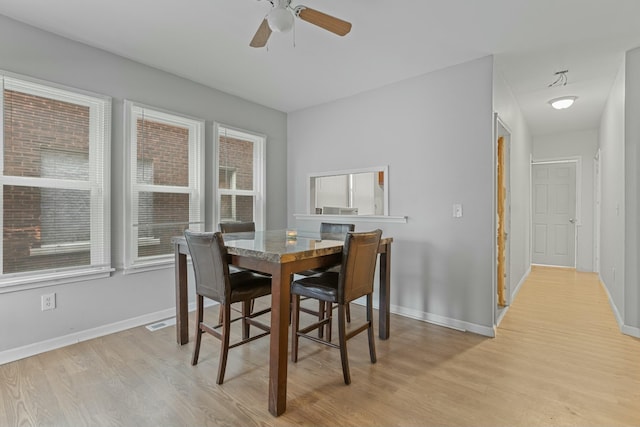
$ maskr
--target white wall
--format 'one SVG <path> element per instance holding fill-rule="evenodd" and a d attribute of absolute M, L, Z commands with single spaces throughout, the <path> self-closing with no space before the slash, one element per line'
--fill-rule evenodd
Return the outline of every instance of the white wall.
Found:
<path fill-rule="evenodd" d="M 594 271 L 593 259 L 594 239 L 593 233 L 594 229 L 594 166 L 593 162 L 598 148 L 598 129 L 535 136 L 533 140 L 533 153 L 534 161 L 542 160 L 576 158 L 580 160 L 580 174 L 577 178 L 580 189 L 580 203 L 578 221 L 576 228 L 577 249 L 576 256 L 576 270 L 590 272 Z"/>
<path fill-rule="evenodd" d="M 640 257 L 640 210 L 638 198 L 640 193 L 640 47 L 626 53 L 625 118 L 625 260 L 625 288 L 624 293 L 625 307 L 624 314 L 625 332 L 640 338 L 640 277 L 639 273 Z"/>
<path fill-rule="evenodd" d="M 510 209 L 510 275 L 510 287 L 513 298 L 529 272 L 531 263 L 530 246 L 530 229 L 531 199 L 530 195 L 531 181 L 530 164 L 532 152 L 532 138 L 523 115 L 511 90 L 498 69 L 494 73 L 494 110 L 511 133 L 510 142 L 510 166 L 509 171 L 511 204 Z"/>
<path fill-rule="evenodd" d="M 605 107 L 600 124 L 599 137 L 601 169 L 601 183 L 602 187 L 601 214 L 600 273 L 601 280 L 606 286 L 618 323 L 622 326 L 625 307 L 624 288 L 624 244 L 625 240 L 624 219 L 624 187 L 625 179 L 624 175 L 625 115 L 625 82 L 626 78 L 624 64 L 621 68 L 613 86 Z"/>
<path fill-rule="evenodd" d="M 209 196 L 213 190 L 213 120 L 267 135 L 266 153 L 267 161 L 267 228 L 283 228 L 286 224 L 286 115 L 282 113 L 82 44 L 68 40 L 0 16 L 0 69 L 99 93 L 113 97 L 112 153 L 112 245 L 114 263 L 123 246 L 122 204 L 123 198 L 123 102 L 126 98 L 153 106 L 206 119 L 206 192 L 208 196 L 206 211 L 207 229 L 213 229 L 213 198 Z M 174 286 L 174 271 L 172 267 L 164 270 L 124 276 L 118 271 L 109 279 L 54 286 L 44 289 L 0 294 L 0 362 L 76 340 L 155 320 L 160 316 L 170 317 L 175 305 Z M 57 293 L 57 309 L 44 312 L 40 311 L 40 294 Z"/>
<path fill-rule="evenodd" d="M 610 94 L 602 117 L 599 138 L 601 152 L 602 174 L 601 262 L 600 275 L 605 286 L 618 323 L 624 333 L 640 338 L 640 287 L 638 269 L 640 262 L 640 212 L 638 199 L 640 186 L 640 119 L 640 47 L 627 52 L 625 58 Z"/>
<path fill-rule="evenodd" d="M 288 114 L 288 212 L 290 225 L 295 224 L 293 214 L 306 212 L 307 177 L 308 173 L 389 165 L 390 215 L 407 215 L 407 224 L 379 223 L 356 224 L 356 231 L 381 227 L 386 235 L 393 237 L 391 311 L 488 335 L 493 334 L 493 286 L 495 261 L 494 154 L 492 135 L 492 57 L 480 59 L 424 75 L 341 100 Z M 463 204 L 463 218 L 452 219 L 453 203 Z"/>

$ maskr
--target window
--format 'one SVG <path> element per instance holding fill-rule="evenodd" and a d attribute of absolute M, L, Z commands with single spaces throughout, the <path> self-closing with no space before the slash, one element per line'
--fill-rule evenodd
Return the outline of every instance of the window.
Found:
<path fill-rule="evenodd" d="M 125 114 L 128 190 L 126 194 L 126 220 L 124 270 L 155 268 L 159 266 L 173 266 L 174 249 L 171 240 L 174 236 L 182 235 L 185 229 L 203 230 L 204 204 L 202 192 L 204 122 L 194 119 L 125 101 Z"/>
<path fill-rule="evenodd" d="M 224 222 L 241 222 L 254 221 L 257 229 L 264 229 L 264 190 L 265 158 L 264 153 L 265 137 L 252 133 L 216 124 L 215 129 L 217 144 L 217 176 L 218 180 L 216 201 L 217 223 Z"/>
<path fill-rule="evenodd" d="M 388 168 L 384 166 L 356 170 L 318 173 L 309 175 L 309 193 L 310 213 L 314 214 L 335 215 L 365 215 L 388 216 Z"/>
<path fill-rule="evenodd" d="M 111 101 L 109 97 L 87 93 L 15 76 L 0 76 L 2 84 L 1 101 L 2 114 L 1 139 L 2 172 L 0 176 L 2 197 L 0 222 L 2 226 L 0 287 L 15 289 L 35 286 L 62 280 L 69 281 L 108 276 L 110 272 L 110 193 L 108 169 L 110 161 L 110 117 Z"/>

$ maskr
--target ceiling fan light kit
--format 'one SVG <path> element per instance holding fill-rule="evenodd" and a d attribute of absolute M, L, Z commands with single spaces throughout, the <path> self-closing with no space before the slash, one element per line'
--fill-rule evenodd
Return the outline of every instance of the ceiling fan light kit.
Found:
<path fill-rule="evenodd" d="M 294 22 L 294 17 L 292 13 L 283 7 L 278 7 L 273 10 L 268 14 L 267 19 L 268 24 L 271 30 L 277 32 L 285 32 L 289 31 L 293 28 Z"/>
<path fill-rule="evenodd" d="M 294 25 L 294 18 L 296 17 L 340 36 L 343 36 L 349 33 L 352 25 L 348 22 L 302 5 L 291 8 L 291 0 L 268 0 L 274 8 L 266 15 L 250 43 L 251 47 L 265 47 L 272 32 L 286 32 L 291 30 Z"/>

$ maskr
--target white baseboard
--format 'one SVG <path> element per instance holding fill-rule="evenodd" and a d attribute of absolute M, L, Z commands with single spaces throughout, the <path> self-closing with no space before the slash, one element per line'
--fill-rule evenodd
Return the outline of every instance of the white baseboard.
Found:
<path fill-rule="evenodd" d="M 165 319 L 175 317 L 175 308 L 167 309 L 120 321 L 90 329 L 85 330 L 39 342 L 0 352 L 0 365 L 8 363 L 25 358 L 63 347 L 125 330 L 155 322 Z M 189 303 L 189 311 L 195 311 L 195 302 Z M 205 307 L 218 304 L 206 299 Z"/>
<path fill-rule="evenodd" d="M 495 327 L 497 328 L 500 324 L 502 320 L 503 320 L 511 305 L 509 305 L 502 308 L 498 308 L 499 312 L 500 311 L 497 317 Z"/>
<path fill-rule="evenodd" d="M 511 297 L 511 304 L 515 300 L 516 296 L 525 282 L 528 277 L 531 273 L 531 264 L 513 291 Z"/>
<path fill-rule="evenodd" d="M 610 293 L 601 276 L 599 278 L 600 284 L 606 294 L 611 308 L 614 314 L 615 319 L 622 333 L 636 338 L 640 338 L 640 328 L 629 326 L 624 324 L 624 320 L 622 316 L 614 303 Z"/>
<path fill-rule="evenodd" d="M 497 328 L 507 313 L 510 307 L 513 303 L 522 286 L 525 282 L 531 272 L 531 265 L 529 267 L 518 283 L 514 289 L 511 294 L 510 299 L 509 305 L 501 309 L 501 311 L 496 320 L 496 326 L 493 328 Z"/>
<path fill-rule="evenodd" d="M 610 293 L 601 276 L 599 274 L 599 281 L 602 288 L 606 294 L 610 306 L 613 312 L 616 321 L 621 331 L 623 331 L 624 324 L 624 320 L 617 308 Z"/>
<path fill-rule="evenodd" d="M 391 313 L 410 318 L 464 332 L 470 332 L 489 337 L 495 337 L 496 333 L 495 328 L 480 325 L 442 316 L 391 304 L 390 309 Z M 351 302 L 364 306 L 366 305 L 366 298 L 362 297 Z M 378 299 L 374 297 L 373 309 L 379 309 Z M 393 323 L 390 328 L 393 330 Z"/>
<path fill-rule="evenodd" d="M 0 365 L 84 341 L 122 331 L 128 329 L 145 325 L 169 318 L 175 317 L 175 308 L 167 309 L 133 318 L 55 338 L 0 352 Z M 390 309 L 391 313 L 437 325 L 465 332 L 470 332 L 489 337 L 495 337 L 496 333 L 495 328 L 464 321 L 395 305 L 391 305 Z M 206 300 L 205 306 L 217 305 L 214 301 Z M 191 302 L 189 306 L 189 311 L 195 310 L 195 303 Z M 364 299 L 354 301 L 354 302 L 363 305 Z M 376 303 L 373 307 L 378 308 Z"/>
<path fill-rule="evenodd" d="M 392 305 L 391 308 L 391 312 L 402 316 L 453 329 L 465 332 L 470 332 L 489 337 L 495 337 L 495 328 L 476 324 L 435 314 L 423 312 L 418 310 Z M 390 328 L 394 328 L 392 324 Z"/>
<path fill-rule="evenodd" d="M 636 338 L 640 338 L 640 328 L 633 327 L 625 325 L 623 325 L 621 331 L 625 334 Z"/>

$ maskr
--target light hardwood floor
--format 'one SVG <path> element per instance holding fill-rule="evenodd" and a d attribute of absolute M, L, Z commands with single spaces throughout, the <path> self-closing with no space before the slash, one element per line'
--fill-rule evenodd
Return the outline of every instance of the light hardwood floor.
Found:
<path fill-rule="evenodd" d="M 589 426 L 640 425 L 640 340 L 620 334 L 596 275 L 560 269 L 534 268 L 499 328 L 496 339 L 464 333 L 392 315 L 391 340 L 377 342 L 378 364 L 370 365 L 365 333 L 349 341 L 352 383 L 349 387 L 343 384 L 338 351 L 301 340 L 299 363 L 289 365 L 288 410 L 282 417 L 272 418 L 267 409 L 267 376 L 268 338 L 231 350 L 224 385 L 215 385 L 219 342 L 205 335 L 198 366 L 189 365 L 193 344 L 177 347 L 173 326 L 152 332 L 140 327 L 0 366 L 0 426 L 279 426 L 283 425 L 400 426 L 454 425 L 459 426 Z M 363 308 L 352 304 L 353 316 L 363 316 Z M 213 307 L 207 315 L 216 317 L 217 309 Z"/>

